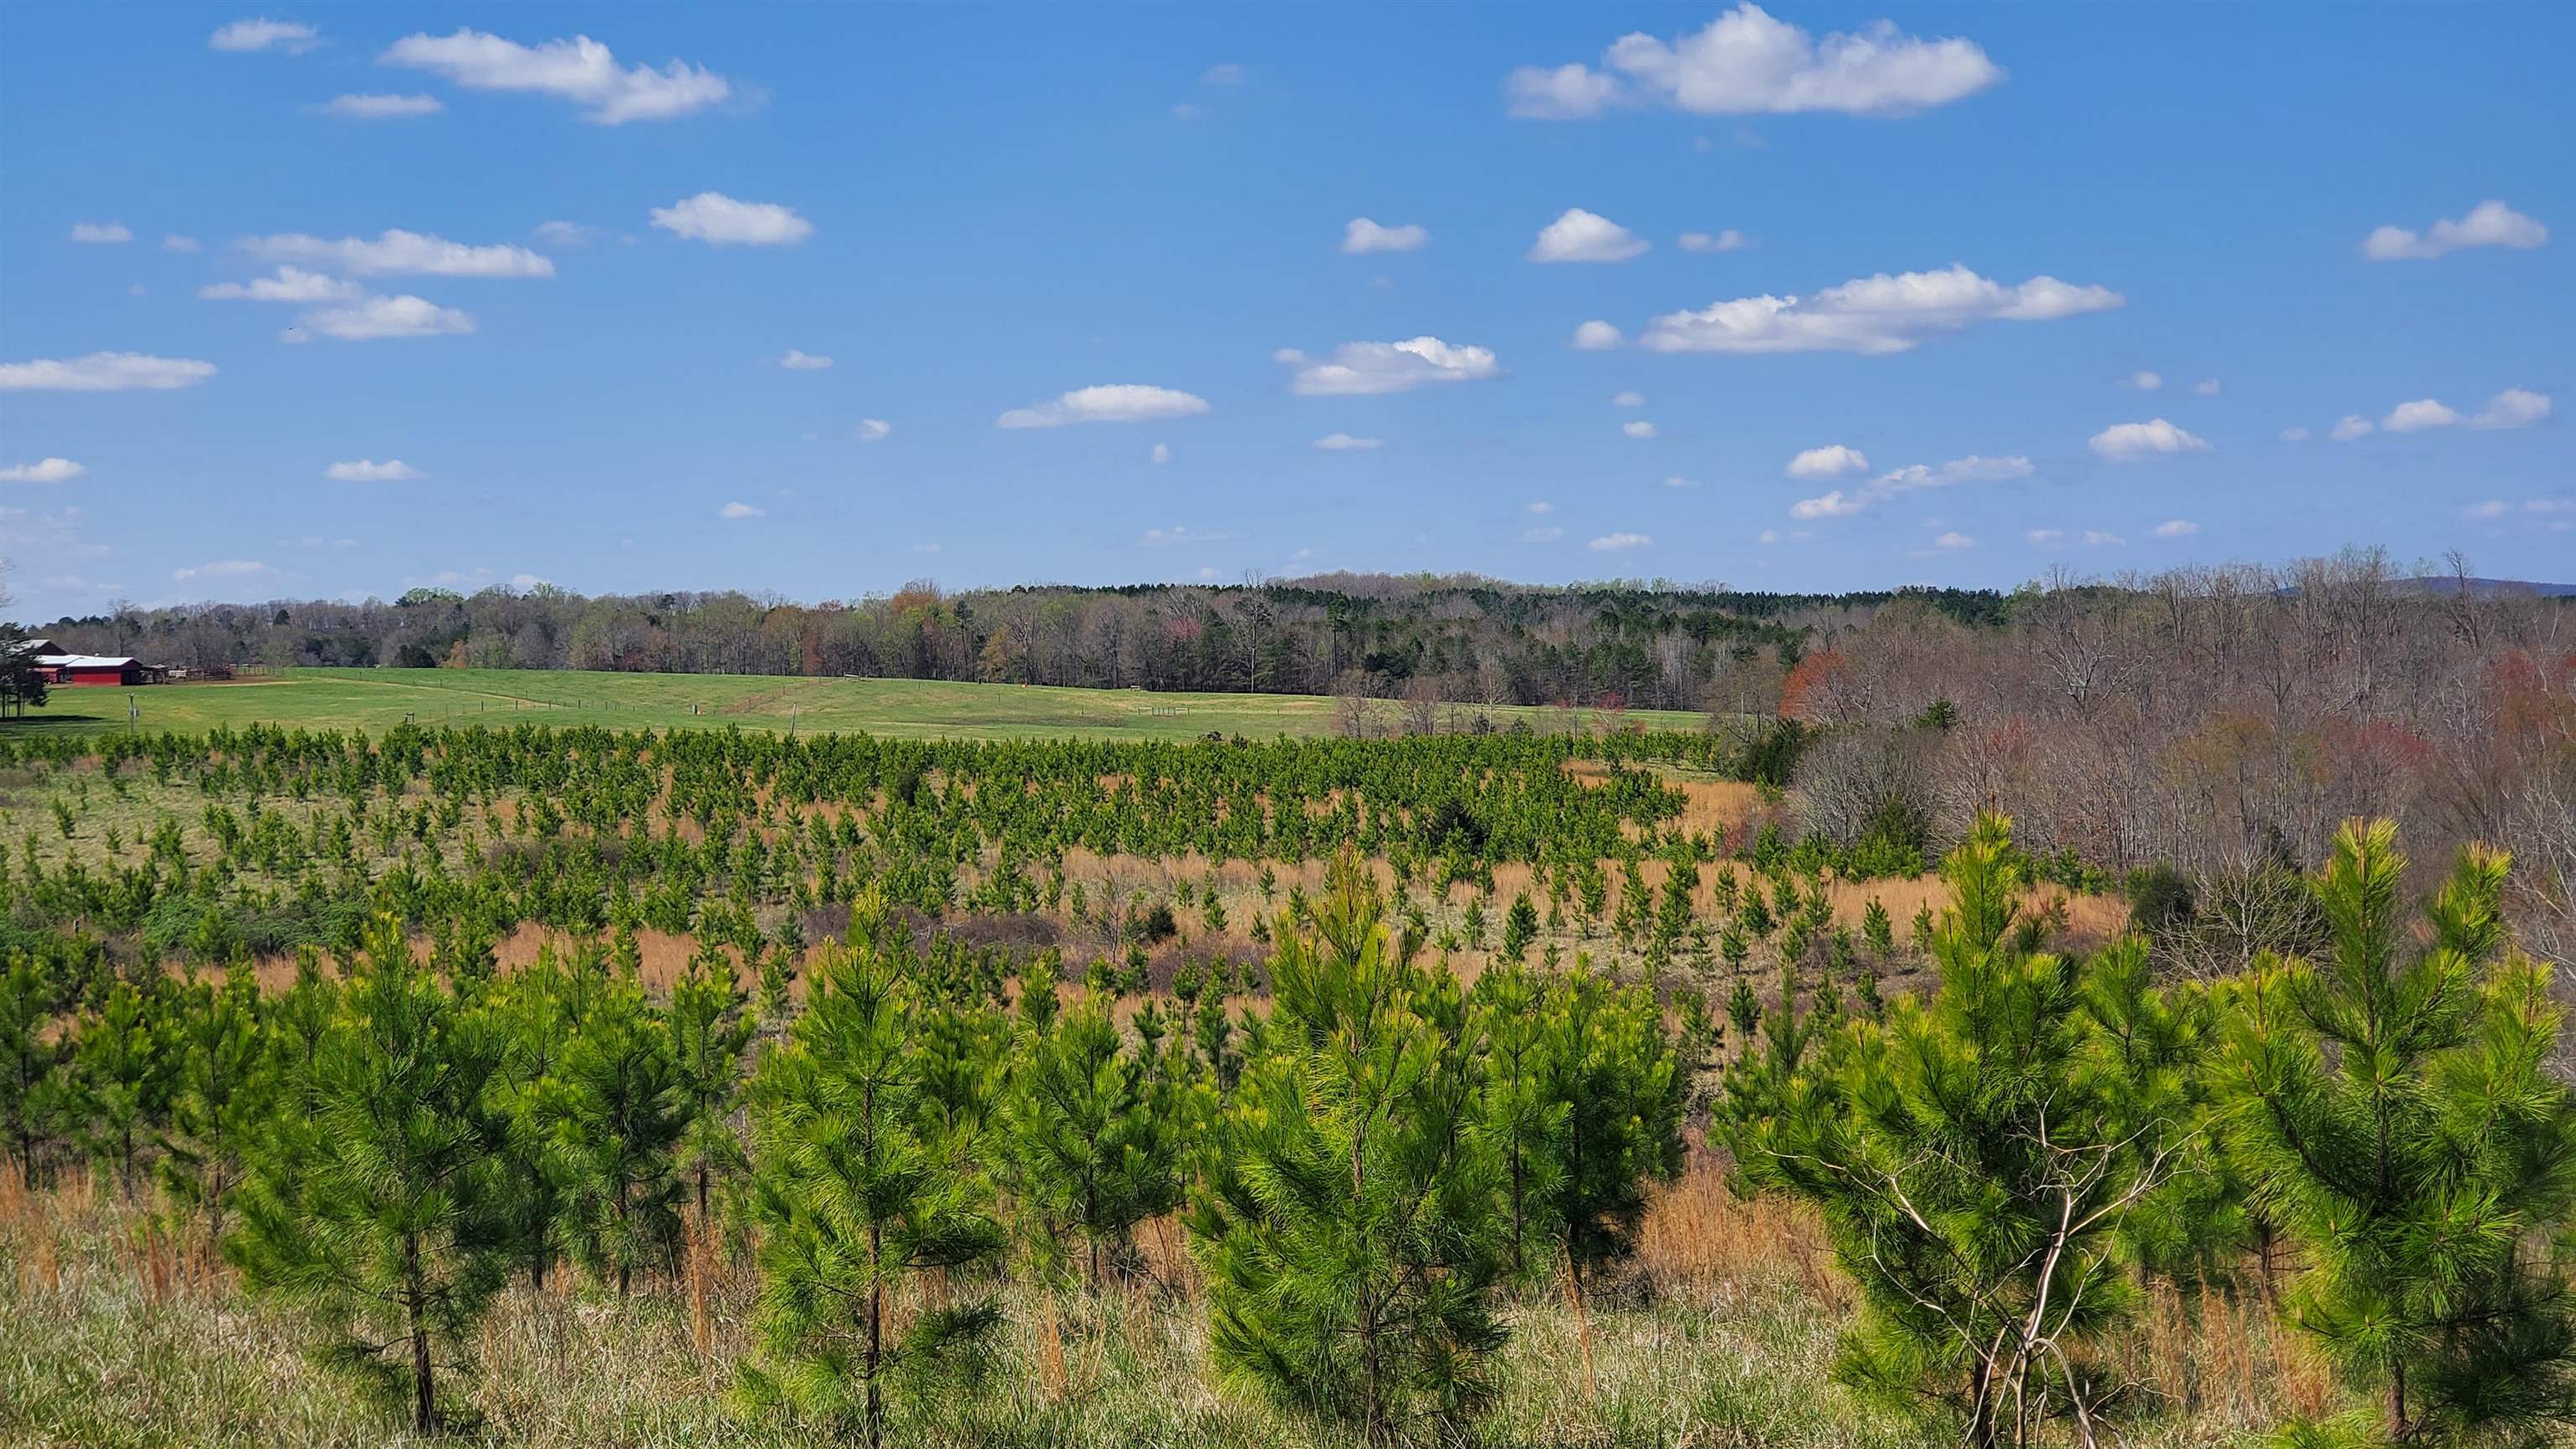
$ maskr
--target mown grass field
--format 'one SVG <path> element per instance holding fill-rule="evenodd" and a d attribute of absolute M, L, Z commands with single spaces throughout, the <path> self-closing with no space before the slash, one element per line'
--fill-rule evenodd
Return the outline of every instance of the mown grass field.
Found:
<path fill-rule="evenodd" d="M 1329 734 L 1338 729 L 1334 700 L 1319 696 L 1102 690 L 907 680 L 495 670 L 296 669 L 272 679 L 154 685 L 136 689 L 62 688 L 25 720 L 0 724 L 0 730 L 89 731 L 134 729 L 187 732 L 254 723 L 381 732 L 404 723 L 502 726 L 537 723 L 631 729 L 722 728 L 876 733 L 893 737 L 1191 739 L 1212 731 L 1254 738 Z M 1519 719 L 1540 730 L 1565 728 L 1569 712 L 1541 707 L 1456 707 L 1461 721 L 1480 711 L 1504 728 Z M 1687 712 L 1634 711 L 1629 718 L 1652 727 L 1697 728 L 1703 717 Z M 1399 705 L 1373 702 L 1372 730 L 1397 729 Z"/>

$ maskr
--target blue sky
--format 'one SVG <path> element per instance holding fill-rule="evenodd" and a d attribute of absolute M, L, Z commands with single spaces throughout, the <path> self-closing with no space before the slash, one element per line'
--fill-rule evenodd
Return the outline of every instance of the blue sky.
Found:
<path fill-rule="evenodd" d="M 1539 582 L 1626 575 L 1782 588 L 2016 584 L 2059 565 L 2097 574 L 2384 543 L 2408 558 L 2459 546 L 2488 575 L 2576 578 L 2574 91 L 2564 83 L 2576 17 L 2566 6 L 1831 7 L 385 5 L 275 9 L 9 4 L 0 17 L 0 540 L 24 619 L 133 601 L 377 594 L 544 579 L 587 592 L 718 586 L 846 598 L 926 575 L 953 586 L 1456 568 Z"/>

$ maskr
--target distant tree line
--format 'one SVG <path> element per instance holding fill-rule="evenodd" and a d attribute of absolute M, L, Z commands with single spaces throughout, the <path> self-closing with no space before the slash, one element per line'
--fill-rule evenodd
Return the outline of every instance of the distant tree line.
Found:
<path fill-rule="evenodd" d="M 186 666 L 478 667 L 909 678 L 1172 690 L 1423 695 L 1452 702 L 1701 708 L 1730 676 L 1746 673 L 1747 700 L 1766 710 L 1762 682 L 1798 660 L 1818 631 L 1848 627 L 1902 598 L 1971 629 L 1997 626 L 2009 618 L 2010 598 L 1994 591 L 1920 590 L 1824 595 L 1745 593 L 1720 587 L 1623 582 L 1533 588 L 1469 576 L 1331 576 L 1233 586 L 1023 587 L 948 593 L 925 581 L 852 602 L 801 603 L 732 591 L 585 597 L 559 588 L 415 589 L 392 601 L 295 600 L 132 608 L 30 627 L 68 647 Z"/>

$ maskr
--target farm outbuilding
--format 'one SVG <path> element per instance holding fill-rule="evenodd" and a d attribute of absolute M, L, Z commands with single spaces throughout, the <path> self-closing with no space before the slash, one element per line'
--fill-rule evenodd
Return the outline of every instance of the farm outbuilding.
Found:
<path fill-rule="evenodd" d="M 72 655 L 40 659 L 40 665 L 50 665 L 54 673 L 53 684 L 64 687 L 93 686 L 135 686 L 144 683 L 144 668 L 134 657 Z"/>

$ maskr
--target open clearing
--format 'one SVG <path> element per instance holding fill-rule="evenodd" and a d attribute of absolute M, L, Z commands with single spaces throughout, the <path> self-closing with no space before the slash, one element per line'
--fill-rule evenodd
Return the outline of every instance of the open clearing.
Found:
<path fill-rule="evenodd" d="M 631 729 L 727 728 L 874 733 L 891 737 L 1189 739 L 1211 732 L 1258 738 L 1336 733 L 1335 700 L 1322 696 L 1105 690 L 910 680 L 465 669 L 294 669 L 272 679 L 156 685 L 135 689 L 59 689 L 26 719 L 0 728 L 87 731 L 131 728 L 185 732 L 256 723 L 380 732 L 404 723 L 507 726 L 525 723 Z M 1524 706 L 1441 706 L 1443 729 L 1485 713 L 1500 728 L 1522 720 L 1533 730 L 1563 729 L 1576 717 L 1597 728 L 1599 713 Z M 1704 717 L 1688 712 L 1632 711 L 1627 718 L 1653 728 L 1698 728 Z M 1399 728 L 1398 704 L 1372 702 L 1372 733 Z"/>

